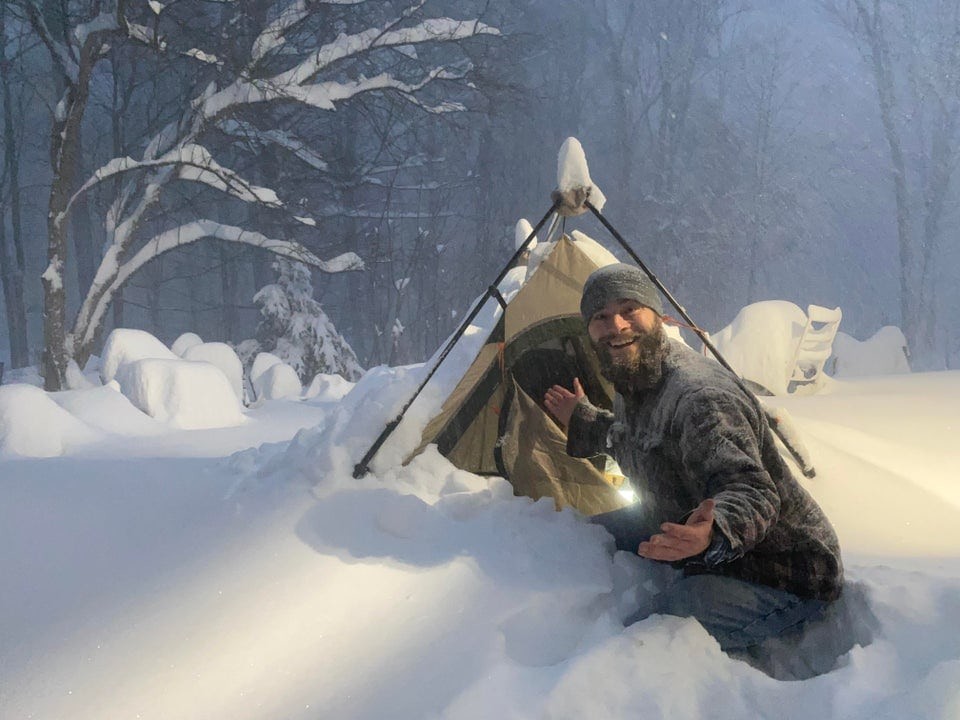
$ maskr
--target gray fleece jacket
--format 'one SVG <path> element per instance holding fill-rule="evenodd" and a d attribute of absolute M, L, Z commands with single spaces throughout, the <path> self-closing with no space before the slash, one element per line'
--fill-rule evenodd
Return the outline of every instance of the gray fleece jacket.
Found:
<path fill-rule="evenodd" d="M 663 522 L 681 522 L 705 498 L 715 499 L 714 543 L 704 555 L 682 562 L 685 572 L 723 574 L 785 590 L 805 598 L 836 599 L 842 590 L 843 572 L 837 537 L 827 518 L 808 492 L 799 485 L 776 448 L 774 437 L 757 399 L 743 391 L 724 367 L 670 339 L 660 383 L 653 388 L 626 396 L 617 395 L 613 414 L 582 400 L 576 407 L 568 431 L 568 453 L 579 458 L 606 452 L 614 457 L 635 486 L 643 504 L 643 514 L 655 529 Z"/>

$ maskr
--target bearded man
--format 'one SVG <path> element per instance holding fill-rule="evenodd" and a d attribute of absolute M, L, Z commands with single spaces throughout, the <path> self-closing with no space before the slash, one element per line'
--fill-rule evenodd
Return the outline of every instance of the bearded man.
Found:
<path fill-rule="evenodd" d="M 696 618 L 726 651 L 744 651 L 766 640 L 798 629 L 841 595 L 843 572 L 837 536 L 821 509 L 795 478 L 781 457 L 760 403 L 724 367 L 664 335 L 660 297 L 645 273 L 633 266 L 619 263 L 596 270 L 585 283 L 580 308 L 603 372 L 616 389 L 613 413 L 592 406 L 576 379 L 572 390 L 554 385 L 545 395 L 545 405 L 567 429 L 567 453 L 578 458 L 607 453 L 614 457 L 640 497 L 640 503 L 594 518 L 612 534 L 618 547 L 653 561 L 671 563 L 679 570 L 672 583 L 626 621 L 627 625 L 654 612 Z"/>

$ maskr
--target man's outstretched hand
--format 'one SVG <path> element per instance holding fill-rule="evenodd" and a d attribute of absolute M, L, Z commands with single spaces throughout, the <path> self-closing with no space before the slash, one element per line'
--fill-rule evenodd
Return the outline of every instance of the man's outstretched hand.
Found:
<path fill-rule="evenodd" d="M 547 408 L 564 427 L 568 427 L 575 407 L 581 398 L 585 397 L 585 393 L 578 379 L 574 378 L 573 385 L 574 391 L 572 392 L 559 385 L 555 385 L 548 389 L 544 397 L 544 402 Z"/>
<path fill-rule="evenodd" d="M 648 559 L 672 562 L 695 556 L 703 552 L 710 546 L 712 540 L 715 500 L 706 498 L 687 519 L 685 524 L 665 523 L 661 525 L 662 534 L 653 535 L 649 541 L 640 543 L 637 553 L 641 556 Z"/>

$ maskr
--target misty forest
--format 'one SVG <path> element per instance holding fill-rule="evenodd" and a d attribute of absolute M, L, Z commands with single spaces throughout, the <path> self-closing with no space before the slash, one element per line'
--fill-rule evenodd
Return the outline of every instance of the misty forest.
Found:
<path fill-rule="evenodd" d="M 9 370 L 35 366 L 48 391 L 68 387 L 73 366 L 85 367 L 113 327 L 142 328 L 168 343 L 185 331 L 233 344 L 244 358 L 297 341 L 272 312 L 284 302 L 313 317 L 327 348 L 297 356 L 301 378 L 332 371 L 354 380 L 360 368 L 421 362 L 440 345 L 514 252 L 514 227 L 521 217 L 536 222 L 549 208 L 559 146 L 570 135 L 581 140 L 610 219 L 702 328 L 719 330 L 750 302 L 773 299 L 843 308 L 843 331 L 864 340 L 887 324 L 903 329 L 914 370 L 960 368 L 960 182 L 960 4 L 946 0 L 376 0 L 4 0 L 0 8 L 0 107 L 2 111 L 0 256 L 4 314 L 0 358 Z M 599 225 L 584 216 L 577 226 L 623 256 Z"/>

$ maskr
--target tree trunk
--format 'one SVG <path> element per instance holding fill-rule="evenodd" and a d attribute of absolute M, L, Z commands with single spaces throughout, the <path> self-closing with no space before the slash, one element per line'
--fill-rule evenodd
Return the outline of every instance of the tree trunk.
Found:
<path fill-rule="evenodd" d="M 41 277 L 44 291 L 44 348 L 42 366 L 45 390 L 52 391 L 63 389 L 66 383 L 66 369 L 72 353 L 72 342 L 67 333 L 64 273 L 68 244 L 66 211 L 79 167 L 80 135 L 82 121 L 89 96 L 90 79 L 101 48 L 100 43 L 89 37 L 80 53 L 78 78 L 67 88 L 51 127 L 51 164 L 53 171 L 49 201 L 47 267 Z"/>
<path fill-rule="evenodd" d="M 19 156 L 10 88 L 10 66 L 6 57 L 5 34 L 5 8 L 0 5 L 0 78 L 4 109 L 4 140 L 6 173 L 10 183 L 10 213 L 12 236 L 9 241 L 3 226 L 0 247 L 0 256 L 3 262 L 2 272 L 12 368 L 17 368 L 29 365 L 29 350 L 24 286 L 25 260 L 22 238 L 21 203 L 19 180 Z M 5 219 L 0 212 L 0 225 L 4 225 Z"/>
<path fill-rule="evenodd" d="M 239 264 L 236 259 L 236 253 L 225 243 L 221 243 L 219 248 L 222 302 L 222 331 L 223 335 L 220 339 L 228 341 L 235 340 L 237 336 L 239 323 L 238 309 L 240 304 L 239 293 L 238 272 Z"/>

